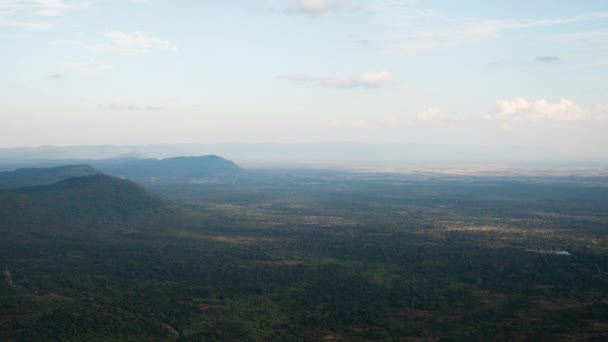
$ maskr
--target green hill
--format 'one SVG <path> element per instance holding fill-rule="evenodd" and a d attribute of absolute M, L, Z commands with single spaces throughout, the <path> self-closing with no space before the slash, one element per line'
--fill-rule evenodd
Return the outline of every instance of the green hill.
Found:
<path fill-rule="evenodd" d="M 81 177 L 99 174 L 99 172 L 89 165 L 70 165 L 66 166 L 62 166 L 49 168 L 29 168 L 19 169 L 12 171 L 0 172 L 0 189 L 17 188 L 51 184 L 67 179 L 75 177 Z"/>
<path fill-rule="evenodd" d="M 140 284 L 132 281 L 132 276 L 141 272 L 142 259 L 157 263 L 163 260 L 152 256 L 157 250 L 156 244 L 164 239 L 174 226 L 176 212 L 164 201 L 150 194 L 133 182 L 103 175 L 94 175 L 67 179 L 50 185 L 0 190 L 0 265 L 2 273 L 0 279 L 0 341 L 43 341 L 170 340 L 174 335 L 160 319 L 148 317 L 141 312 L 123 309 L 119 303 L 125 302 L 123 297 L 110 305 L 108 301 L 130 284 Z M 116 272 L 129 272 L 129 276 L 115 277 Z M 104 293 L 99 298 L 92 300 L 99 293 Z"/>
<path fill-rule="evenodd" d="M 143 228 L 154 226 L 171 211 L 166 203 L 150 194 L 133 182 L 102 175 L 95 175 L 83 177 L 71 178 L 54 184 L 41 186 L 0 191 L 0 230 L 21 234 L 29 232 L 47 235 L 70 235 L 75 233 L 86 234 L 97 232 L 119 231 L 131 227 Z"/>

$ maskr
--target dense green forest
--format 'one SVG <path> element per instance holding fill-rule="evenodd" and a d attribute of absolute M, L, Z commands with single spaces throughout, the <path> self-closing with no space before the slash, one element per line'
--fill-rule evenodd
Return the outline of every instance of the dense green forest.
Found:
<path fill-rule="evenodd" d="M 608 338 L 608 182 L 603 178 L 467 177 L 412 174 L 375 174 L 306 170 L 241 171 L 238 182 L 223 184 L 146 184 L 146 190 L 131 182 L 104 176 L 74 178 L 50 185 L 0 191 L 0 264 L 4 278 L 0 285 L 0 340 L 7 341 L 319 341 L 489 340 L 545 340 L 576 339 L 603 340 Z"/>

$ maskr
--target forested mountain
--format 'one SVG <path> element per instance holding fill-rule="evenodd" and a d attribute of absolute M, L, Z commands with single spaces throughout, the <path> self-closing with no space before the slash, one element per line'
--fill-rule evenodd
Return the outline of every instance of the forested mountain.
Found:
<path fill-rule="evenodd" d="M 130 159 L 101 161 L 94 164 L 98 169 L 107 174 L 118 177 L 125 178 L 140 182 L 200 182 L 204 183 L 225 182 L 229 182 L 233 180 L 241 169 L 233 162 L 214 155 L 209 156 L 191 157 L 180 157 L 164 159 L 140 159 L 134 158 Z"/>
<path fill-rule="evenodd" d="M 0 189 L 25 187 L 50 184 L 55 183 L 70 178 L 88 176 L 99 174 L 99 172 L 89 165 L 68 165 L 49 168 L 29 168 L 19 169 L 12 171 L 0 172 Z"/>
<path fill-rule="evenodd" d="M 0 229 L 10 233 L 22 234 L 29 232 L 46 235 L 64 235 L 115 230 L 130 226 L 142 227 L 163 217 L 171 211 L 165 202 L 149 194 L 138 185 L 128 180 L 123 180 L 104 175 L 95 175 L 91 176 L 71 178 L 51 185 L 4 190 L 0 192 Z"/>

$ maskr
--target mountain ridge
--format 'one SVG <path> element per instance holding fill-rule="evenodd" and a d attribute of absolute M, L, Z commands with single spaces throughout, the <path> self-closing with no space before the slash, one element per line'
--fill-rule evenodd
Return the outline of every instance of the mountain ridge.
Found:
<path fill-rule="evenodd" d="M 193 157 L 189 156 L 184 156 L 161 159 L 144 159 L 130 158 L 122 160 L 109 160 L 92 164 L 102 172 L 116 177 L 125 178 L 140 182 L 223 182 L 232 181 L 241 170 L 239 166 L 232 161 L 223 158 L 215 155 Z"/>
<path fill-rule="evenodd" d="M 22 168 L 10 171 L 0 172 L 0 189 L 4 189 L 30 187 L 56 183 L 70 178 L 96 175 L 101 173 L 89 164 L 75 164 L 44 168 Z"/>

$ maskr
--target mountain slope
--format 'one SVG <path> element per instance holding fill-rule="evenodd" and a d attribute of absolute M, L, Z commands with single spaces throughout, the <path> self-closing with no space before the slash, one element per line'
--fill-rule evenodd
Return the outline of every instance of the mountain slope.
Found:
<path fill-rule="evenodd" d="M 66 166 L 62 166 L 49 168 L 32 168 L 20 169 L 12 171 L 0 172 L 0 189 L 17 188 L 51 184 L 67 179 L 75 177 L 81 177 L 99 174 L 99 172 L 89 165 L 70 165 Z"/>
<path fill-rule="evenodd" d="M 83 177 L 71 178 L 54 184 L 42 186 L 0 191 L 0 231 L 19 233 L 33 232 L 46 235 L 61 235 L 65 236 L 87 234 L 97 232 L 123 231 L 128 228 L 138 228 L 155 227 L 172 211 L 165 202 L 149 194 L 135 183 L 103 175 L 95 175 Z"/>
<path fill-rule="evenodd" d="M 191 157 L 180 157 L 157 160 L 158 159 L 129 159 L 119 162 L 104 162 L 94 165 L 103 172 L 117 177 L 126 178 L 140 182 L 144 181 L 155 182 L 223 182 L 232 181 L 241 169 L 233 162 L 214 155 L 209 156 Z"/>

